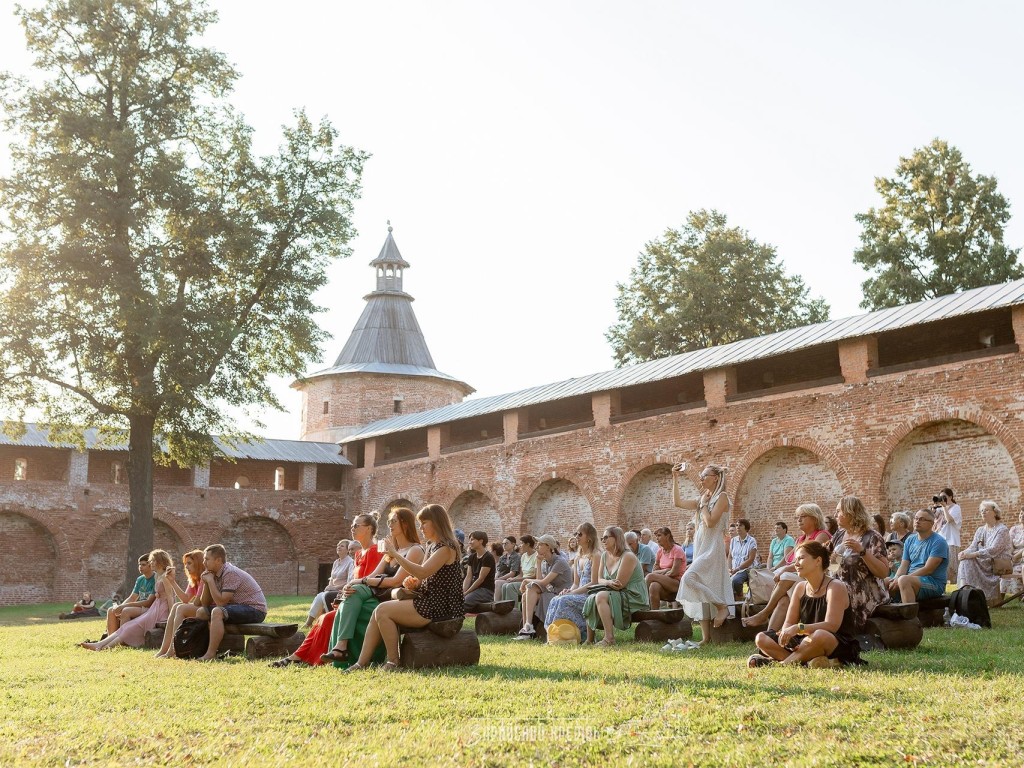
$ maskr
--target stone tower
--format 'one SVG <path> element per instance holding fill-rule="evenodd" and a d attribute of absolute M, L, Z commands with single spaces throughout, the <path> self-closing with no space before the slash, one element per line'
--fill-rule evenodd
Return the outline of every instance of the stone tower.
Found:
<path fill-rule="evenodd" d="M 376 289 L 365 297 L 366 305 L 347 342 L 332 367 L 313 373 L 291 385 L 302 391 L 302 440 L 337 442 L 369 423 L 401 414 L 426 410 L 459 402 L 474 391 L 469 385 L 437 370 L 412 308 L 413 297 L 403 290 L 403 271 L 411 266 L 400 254 L 389 221 L 387 237 L 378 257 L 370 262 L 376 273 Z"/>

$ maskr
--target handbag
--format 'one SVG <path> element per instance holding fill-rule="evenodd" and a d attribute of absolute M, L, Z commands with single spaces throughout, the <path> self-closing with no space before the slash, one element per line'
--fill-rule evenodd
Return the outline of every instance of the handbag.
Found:
<path fill-rule="evenodd" d="M 1011 559 L 1007 557 L 992 557 L 992 566 L 994 574 L 998 576 L 1004 576 L 1012 574 L 1013 568 Z"/>
<path fill-rule="evenodd" d="M 751 568 L 749 571 L 749 578 L 748 587 L 749 591 L 748 598 L 749 603 L 753 605 L 768 603 L 775 588 L 775 582 L 773 570 L 767 569 L 759 569 Z"/>

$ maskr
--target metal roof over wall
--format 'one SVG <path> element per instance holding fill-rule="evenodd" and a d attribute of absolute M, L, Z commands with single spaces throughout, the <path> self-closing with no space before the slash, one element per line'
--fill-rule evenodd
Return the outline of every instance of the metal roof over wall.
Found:
<path fill-rule="evenodd" d="M 215 443 L 225 456 L 236 459 L 245 459 L 265 461 L 351 466 L 350 462 L 341 455 L 337 444 L 305 441 L 268 439 L 260 442 L 239 442 L 232 445 L 219 438 L 214 438 Z M 13 439 L 0 431 L 0 445 L 69 449 L 76 447 L 70 444 L 54 443 L 49 440 L 46 428 L 27 422 L 23 438 Z M 101 444 L 96 430 L 90 429 L 85 432 L 85 443 L 88 450 L 128 451 L 127 442 L 108 441 Z"/>
<path fill-rule="evenodd" d="M 657 381 L 771 357 L 828 343 L 886 332 L 941 320 L 1024 304 L 1024 279 L 1003 284 L 984 287 L 920 302 L 806 326 L 585 376 L 530 388 L 507 394 L 470 400 L 432 410 L 398 416 L 372 423 L 341 441 L 345 443 L 515 409 L 550 401 Z"/>

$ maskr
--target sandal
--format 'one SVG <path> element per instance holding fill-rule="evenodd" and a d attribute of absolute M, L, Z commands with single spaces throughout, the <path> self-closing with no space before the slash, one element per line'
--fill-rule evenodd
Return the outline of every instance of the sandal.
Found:
<path fill-rule="evenodd" d="M 320 660 L 324 664 L 347 661 L 349 656 L 348 649 L 341 649 L 333 648 L 329 651 L 321 655 Z"/>
<path fill-rule="evenodd" d="M 381 665 L 380 670 L 384 672 L 395 672 L 400 670 L 399 664 L 395 662 L 388 661 Z"/>
<path fill-rule="evenodd" d="M 296 661 L 288 657 L 286 657 L 270 663 L 269 666 L 273 668 L 283 668 L 287 667 Z"/>
<path fill-rule="evenodd" d="M 363 670 L 367 668 L 357 662 L 344 669 L 345 673 L 350 673 L 359 670 Z"/>

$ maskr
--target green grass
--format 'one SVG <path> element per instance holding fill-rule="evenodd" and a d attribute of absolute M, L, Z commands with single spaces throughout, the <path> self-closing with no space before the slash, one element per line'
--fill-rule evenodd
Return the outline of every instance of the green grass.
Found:
<path fill-rule="evenodd" d="M 56 622 L 59 605 L 0 608 L 0 766 L 207 765 L 458 766 L 579 765 L 637 766 L 918 765 L 1019 765 L 1024 739 L 1017 724 L 1024 701 L 1024 610 L 1011 606 L 992 612 L 996 628 L 990 631 L 931 629 L 915 651 L 869 653 L 869 666 L 857 670 L 745 669 L 749 645 L 722 645 L 708 651 L 668 654 L 653 646 L 626 642 L 614 649 L 517 643 L 505 638 L 483 638 L 479 667 L 390 675 L 373 671 L 345 675 L 331 668 L 271 670 L 266 663 L 234 659 L 207 665 L 184 661 L 160 662 L 144 650 L 122 649 L 96 654 L 73 647 L 76 641 L 101 634 L 103 621 Z M 300 621 L 308 602 L 304 598 L 271 599 L 271 621 Z"/>

